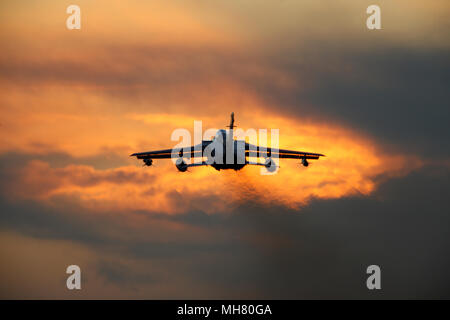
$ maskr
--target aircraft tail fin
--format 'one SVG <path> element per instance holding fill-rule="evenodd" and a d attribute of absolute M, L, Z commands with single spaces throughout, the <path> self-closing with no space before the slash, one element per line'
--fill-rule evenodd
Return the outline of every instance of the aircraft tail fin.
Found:
<path fill-rule="evenodd" d="M 230 127 L 228 128 L 232 129 L 237 126 L 234 125 L 234 112 L 232 112 L 231 115 L 230 125 L 226 127 Z"/>

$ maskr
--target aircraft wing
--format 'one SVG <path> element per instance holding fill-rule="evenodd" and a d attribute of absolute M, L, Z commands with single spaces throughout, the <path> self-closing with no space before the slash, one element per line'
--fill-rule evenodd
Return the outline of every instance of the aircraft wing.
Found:
<path fill-rule="evenodd" d="M 298 151 L 283 149 L 279 149 L 267 147 L 262 147 L 246 143 L 245 146 L 246 155 L 252 157 L 265 157 L 274 156 L 279 158 L 302 159 L 319 159 L 319 157 L 324 156 L 323 154 L 307 152 L 302 151 Z"/>
<path fill-rule="evenodd" d="M 151 151 L 136 153 L 131 154 L 130 156 L 134 156 L 138 159 L 168 159 L 172 158 L 172 154 L 174 158 L 183 157 L 202 157 L 202 154 L 207 145 L 208 145 L 213 141 L 205 140 L 200 144 L 188 147 L 167 149 L 161 150 Z"/>

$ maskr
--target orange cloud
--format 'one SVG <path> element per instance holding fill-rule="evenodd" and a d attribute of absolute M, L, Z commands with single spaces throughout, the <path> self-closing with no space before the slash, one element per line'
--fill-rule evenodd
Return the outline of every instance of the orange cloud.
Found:
<path fill-rule="evenodd" d="M 301 93 L 308 83 L 302 84 L 281 66 L 287 61 L 298 61 L 288 53 L 285 61 L 275 53 L 260 54 L 259 39 L 266 37 L 265 29 L 274 27 L 275 36 L 291 29 L 284 23 L 295 11 L 279 6 L 280 17 L 269 24 L 254 23 L 273 9 L 269 4 L 260 7 L 252 28 L 241 29 L 246 23 L 234 24 L 235 5 L 225 6 L 220 14 L 211 5 L 186 2 L 175 5 L 167 2 L 123 4 L 117 1 L 103 5 L 89 1 L 79 3 L 83 10 L 83 26 L 81 32 L 70 32 L 64 28 L 65 7 L 44 0 L 38 9 L 47 11 L 45 15 L 36 14 L 36 4 L 24 5 L 7 3 L 17 14 L 1 19 L 6 31 L 0 35 L 5 48 L 0 54 L 1 70 L 1 96 L 0 153 L 21 152 L 44 155 L 53 152 L 64 152 L 75 158 L 96 155 L 107 157 L 112 152 L 122 157 L 128 166 L 106 170 L 72 164 L 62 168 L 55 168 L 44 162 L 30 161 L 17 172 L 17 178 L 7 192 L 16 198 L 33 198 L 48 202 L 59 196 L 73 197 L 83 205 L 98 210 L 117 208 L 124 210 L 145 210 L 170 213 L 183 212 L 192 208 L 213 212 L 227 209 L 248 200 L 298 207 L 313 198 L 336 198 L 358 193 L 369 194 L 375 189 L 377 176 L 402 174 L 420 165 L 419 161 L 400 155 L 387 153 L 370 139 L 346 128 L 317 119 L 289 118 L 288 111 L 277 113 L 277 99 L 264 99 L 264 94 L 283 97 L 286 92 Z M 226 126 L 231 110 L 237 113 L 237 125 L 243 128 L 280 128 L 280 147 L 324 153 L 328 156 L 314 163 L 307 169 L 299 167 L 296 161 L 282 160 L 280 172 L 273 176 L 261 176 L 258 168 L 247 167 L 239 172 L 217 172 L 211 168 L 197 168 L 186 174 L 179 174 L 169 161 L 158 161 L 155 168 L 141 168 L 137 162 L 126 157 L 132 152 L 172 147 L 175 143 L 169 140 L 171 131 L 179 127 L 191 128 L 193 120 L 204 120 L 204 129 Z M 320 6 L 312 5 L 301 14 L 316 18 Z M 328 61 L 326 65 L 330 68 L 338 67 Z M 35 32 L 37 25 L 43 32 Z"/>
<path fill-rule="evenodd" d="M 386 153 L 367 138 L 362 138 L 354 132 L 340 127 L 308 122 L 301 124 L 291 119 L 255 113 L 244 113 L 241 118 L 244 123 L 248 120 L 256 128 L 261 127 L 269 117 L 271 128 L 280 128 L 280 147 L 325 153 L 326 157 L 314 162 L 307 168 L 302 167 L 297 160 L 280 159 L 280 169 L 277 174 L 270 176 L 260 175 L 260 167 L 247 167 L 240 171 L 224 171 L 218 172 L 212 168 L 192 168 L 191 172 L 183 173 L 178 172 L 170 160 L 156 160 L 156 167 L 140 167 L 140 162 L 131 160 L 134 165 L 106 170 L 99 170 L 89 166 L 71 165 L 61 168 L 53 168 L 43 161 L 31 161 L 23 168 L 19 170 L 18 178 L 11 187 L 10 194 L 20 198 L 33 198 L 48 202 L 57 196 L 71 197 L 78 200 L 82 205 L 92 209 L 102 211 L 114 209 L 127 210 L 141 210 L 173 214 L 195 209 L 211 212 L 225 211 L 246 201 L 254 201 L 271 205 L 281 205 L 296 208 L 300 207 L 313 198 L 329 199 L 352 195 L 358 193 L 369 195 L 376 187 L 376 179 L 379 175 L 388 176 L 404 174 L 422 164 L 419 160 L 408 158 L 402 155 Z M 168 148 L 176 144 L 166 139 Z M 155 116 L 155 122 L 160 121 L 159 117 Z"/>

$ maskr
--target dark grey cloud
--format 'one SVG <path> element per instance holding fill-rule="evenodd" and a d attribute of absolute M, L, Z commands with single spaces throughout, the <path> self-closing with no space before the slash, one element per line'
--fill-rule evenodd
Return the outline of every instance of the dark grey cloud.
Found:
<path fill-rule="evenodd" d="M 150 283 L 154 283 L 158 282 L 158 279 L 155 279 L 153 274 L 149 271 L 138 271 L 134 268 L 122 263 L 117 261 L 105 260 L 101 260 L 96 267 L 98 274 L 103 277 L 108 281 L 112 283 L 135 291 L 138 290 L 139 286 L 145 284 Z"/>
<path fill-rule="evenodd" d="M 263 275 L 260 280 L 264 285 L 267 292 L 282 292 L 279 297 L 287 297 L 291 295 L 299 297 L 342 298 L 369 298 L 373 297 L 394 298 L 439 298 L 448 297 L 450 290 L 450 279 L 445 270 L 450 266 L 450 260 L 445 253 L 450 248 L 450 233 L 448 229 L 450 202 L 446 196 L 450 188 L 450 170 L 441 168 L 436 172 L 428 173 L 433 168 L 426 168 L 411 175 L 384 183 L 376 193 L 369 197 L 362 196 L 336 200 L 322 201 L 316 200 L 297 214 L 284 213 L 280 210 L 281 215 L 260 215 L 254 212 L 256 228 L 267 235 L 274 234 L 283 235 L 291 240 L 289 246 L 266 253 L 269 258 L 261 267 Z M 369 292 L 365 286 L 365 268 L 373 263 L 382 267 L 383 279 L 383 291 L 379 293 Z"/>
<path fill-rule="evenodd" d="M 450 215 L 450 201 L 447 196 L 450 190 L 450 168 L 442 166 L 430 166 L 412 173 L 406 177 L 393 179 L 383 183 L 372 196 L 359 195 L 335 200 L 316 200 L 298 211 L 280 207 L 262 207 L 256 203 L 246 203 L 228 213 L 207 214 L 194 209 L 183 215 L 148 214 L 144 211 L 131 213 L 147 217 L 151 222 L 144 235 L 126 224 L 120 214 L 110 213 L 107 218 L 91 214 L 86 210 L 61 200 L 69 209 L 62 213 L 31 201 L 16 203 L 1 198 L 1 229 L 13 230 L 30 236 L 51 239 L 65 239 L 88 245 L 101 257 L 106 252 L 121 256 L 121 262 L 100 258 L 98 273 L 110 282 L 137 291 L 141 280 L 145 285 L 162 281 L 153 273 L 135 269 L 136 264 L 162 265 L 173 279 L 190 279 L 202 287 L 203 291 L 192 290 L 189 298 L 450 298 L 450 277 L 447 272 L 450 265 L 448 254 L 450 247 Z M 365 285 L 367 265 L 378 264 L 382 270 L 382 292 L 368 291 Z M 184 288 L 178 292 L 173 290 L 169 297 L 183 298 Z M 171 222 L 183 225 L 181 229 L 170 229 Z M 163 281 L 168 285 L 173 280 L 169 277 Z M 189 230 L 199 230 L 194 237 Z M 135 263 L 126 263 L 129 258 Z"/>
<path fill-rule="evenodd" d="M 7 168 L 20 167 L 25 165 L 32 160 L 39 160 L 47 163 L 54 168 L 62 168 L 72 164 L 73 165 L 87 165 L 99 170 L 111 169 L 127 165 L 127 154 L 121 154 L 116 151 L 108 150 L 104 150 L 104 153 L 91 156 L 76 157 L 64 152 L 52 151 L 44 153 L 12 152 L 3 153 L 0 157 L 0 167 L 5 169 Z"/>
<path fill-rule="evenodd" d="M 262 87 L 260 93 L 273 103 L 282 105 L 289 113 L 299 116 L 324 118 L 331 122 L 338 122 L 374 137 L 385 146 L 405 152 L 430 157 L 448 157 L 450 148 L 450 132 L 448 125 L 450 118 L 450 52 L 446 49 L 406 48 L 386 45 L 369 49 L 356 45 L 351 48 L 342 49 L 333 47 L 324 47 L 318 52 L 312 49 L 292 52 L 286 55 L 286 62 L 279 66 L 298 79 L 299 89 L 279 92 L 276 87 L 272 90 Z"/>
<path fill-rule="evenodd" d="M 443 48 L 411 47 L 398 45 L 378 39 L 374 44 L 370 39 L 349 43 L 348 39 L 342 38 L 343 44 L 321 40 L 312 40 L 286 47 L 262 49 L 257 52 L 247 51 L 228 51 L 213 47 L 199 48 L 140 46 L 126 48 L 119 46 L 112 47 L 100 54 L 88 56 L 81 50 L 80 59 L 52 61 L 44 59 L 38 63 L 17 58 L 3 58 L 0 67 L 2 78 L 12 84 L 23 86 L 39 83 L 96 86 L 98 93 L 113 97 L 124 103 L 124 110 L 138 112 L 149 112 L 143 101 L 152 101 L 153 105 L 164 108 L 167 112 L 176 112 L 174 105 L 194 105 L 193 114 L 201 115 L 205 107 L 217 97 L 225 98 L 231 109 L 245 110 L 240 96 L 229 94 L 226 84 L 238 87 L 244 91 L 261 99 L 269 106 L 276 107 L 278 112 L 301 119 L 314 118 L 331 123 L 338 123 L 372 136 L 386 147 L 426 157 L 449 157 L 450 130 L 447 125 L 450 121 L 450 51 Z M 289 79 L 290 85 L 283 84 L 282 77 Z"/>
<path fill-rule="evenodd" d="M 88 244 L 104 243 L 104 239 L 101 233 L 97 229 L 98 225 L 94 224 L 92 219 L 86 214 L 81 211 L 76 215 L 77 210 L 69 212 L 66 212 L 60 208 L 51 208 L 42 205 L 35 201 L 29 201 L 23 200 L 18 203 L 10 201 L 3 196 L 0 199 L 0 230 L 5 231 L 13 231 L 38 238 L 64 240 L 78 240 Z M 69 205 L 74 204 L 77 209 L 76 203 L 68 201 L 64 201 L 64 205 Z M 103 229 L 106 229 L 106 224 Z"/>

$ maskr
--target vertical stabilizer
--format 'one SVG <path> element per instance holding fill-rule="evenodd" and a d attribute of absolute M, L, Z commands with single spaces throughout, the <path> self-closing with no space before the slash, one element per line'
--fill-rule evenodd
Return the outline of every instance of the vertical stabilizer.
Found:
<path fill-rule="evenodd" d="M 235 127 L 234 124 L 234 112 L 232 112 L 231 115 L 230 125 L 228 126 L 231 130 L 232 129 Z"/>

